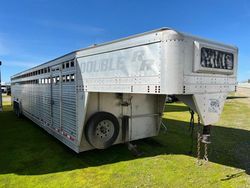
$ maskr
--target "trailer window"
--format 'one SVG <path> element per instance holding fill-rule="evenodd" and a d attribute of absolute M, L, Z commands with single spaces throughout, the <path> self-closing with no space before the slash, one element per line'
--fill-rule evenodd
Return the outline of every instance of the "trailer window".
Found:
<path fill-rule="evenodd" d="M 218 50 L 202 47 L 201 50 L 201 58 L 200 63 L 202 67 L 210 68 L 223 69 L 229 70 L 233 70 L 234 61 L 234 57 L 233 53 L 226 52 Z"/>
<path fill-rule="evenodd" d="M 66 80 L 66 76 L 64 74 L 62 77 L 62 81 L 65 82 Z"/>
<path fill-rule="evenodd" d="M 66 82 L 69 82 L 70 80 L 70 76 L 68 74 L 66 77 Z"/>
<path fill-rule="evenodd" d="M 71 80 L 72 82 L 75 81 L 75 77 L 74 74 L 71 74 Z"/>
<path fill-rule="evenodd" d="M 56 83 L 56 78 L 54 76 L 52 79 L 53 83 Z"/>

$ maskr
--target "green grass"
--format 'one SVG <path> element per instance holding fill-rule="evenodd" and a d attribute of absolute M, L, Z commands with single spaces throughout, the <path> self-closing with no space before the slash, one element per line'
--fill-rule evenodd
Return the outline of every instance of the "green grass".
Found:
<path fill-rule="evenodd" d="M 131 155 L 124 144 L 114 146 L 106 150 L 95 150 L 76 154 L 36 125 L 27 119 L 17 119 L 14 115 L 8 102 L 4 102 L 4 112 L 0 113 L 0 187 L 116 187 L 250 187 L 250 105 L 242 103 L 240 99 L 229 99 L 226 103 L 220 122 L 213 127 L 212 132 L 212 138 L 213 142 L 209 147 L 209 156 L 210 162 L 198 167 L 196 157 L 194 156 L 196 152 L 194 147 L 193 154 L 189 154 L 191 144 L 191 140 L 188 125 L 189 115 L 187 107 L 180 103 L 175 103 L 166 105 L 166 111 L 164 114 L 164 121 L 168 127 L 168 133 L 161 132 L 157 137 L 140 140 L 135 142 L 144 155 L 138 158 Z"/>

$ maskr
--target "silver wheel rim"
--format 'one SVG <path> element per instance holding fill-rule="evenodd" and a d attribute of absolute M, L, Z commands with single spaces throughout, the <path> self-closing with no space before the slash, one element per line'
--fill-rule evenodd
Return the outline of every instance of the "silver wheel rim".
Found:
<path fill-rule="evenodd" d="M 109 120 L 103 120 L 99 122 L 96 128 L 96 131 L 95 136 L 100 140 L 103 142 L 105 142 L 112 138 L 112 137 L 114 134 L 114 124 Z"/>

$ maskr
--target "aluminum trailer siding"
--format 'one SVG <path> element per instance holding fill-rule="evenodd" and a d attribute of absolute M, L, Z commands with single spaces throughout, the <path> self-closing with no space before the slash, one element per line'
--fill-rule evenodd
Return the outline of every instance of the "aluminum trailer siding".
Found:
<path fill-rule="evenodd" d="M 114 144 L 123 143 L 134 140 L 158 135 L 161 122 L 161 115 L 163 111 L 166 95 L 175 95 L 200 115 L 203 125 L 209 125 L 217 122 L 222 111 L 225 100 L 228 93 L 235 90 L 236 84 L 238 48 L 188 35 L 166 28 L 145 33 L 79 50 L 15 75 L 12 78 L 12 98 L 14 105 L 14 109 L 17 115 L 23 114 L 75 151 L 79 152 L 97 148 L 101 149 L 106 148 Z"/>

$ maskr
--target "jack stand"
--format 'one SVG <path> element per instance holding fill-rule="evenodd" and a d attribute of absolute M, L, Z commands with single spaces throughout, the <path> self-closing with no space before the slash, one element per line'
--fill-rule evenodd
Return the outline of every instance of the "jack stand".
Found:
<path fill-rule="evenodd" d="M 208 162 L 208 144 L 210 144 L 211 143 L 210 138 L 210 133 L 211 125 L 206 125 L 208 126 L 203 126 L 203 129 L 202 134 L 199 132 L 198 131 L 197 138 L 197 153 L 198 165 L 202 165 L 203 164 L 201 160 L 202 160 L 200 154 L 201 156 L 201 143 L 203 144 L 204 148 L 204 153 L 203 160 L 206 162 Z"/>
<path fill-rule="evenodd" d="M 140 150 L 138 150 L 136 145 L 129 142 L 127 142 L 128 150 L 131 151 L 131 152 L 134 156 L 139 157 L 143 155 L 145 153 L 138 151 Z"/>

